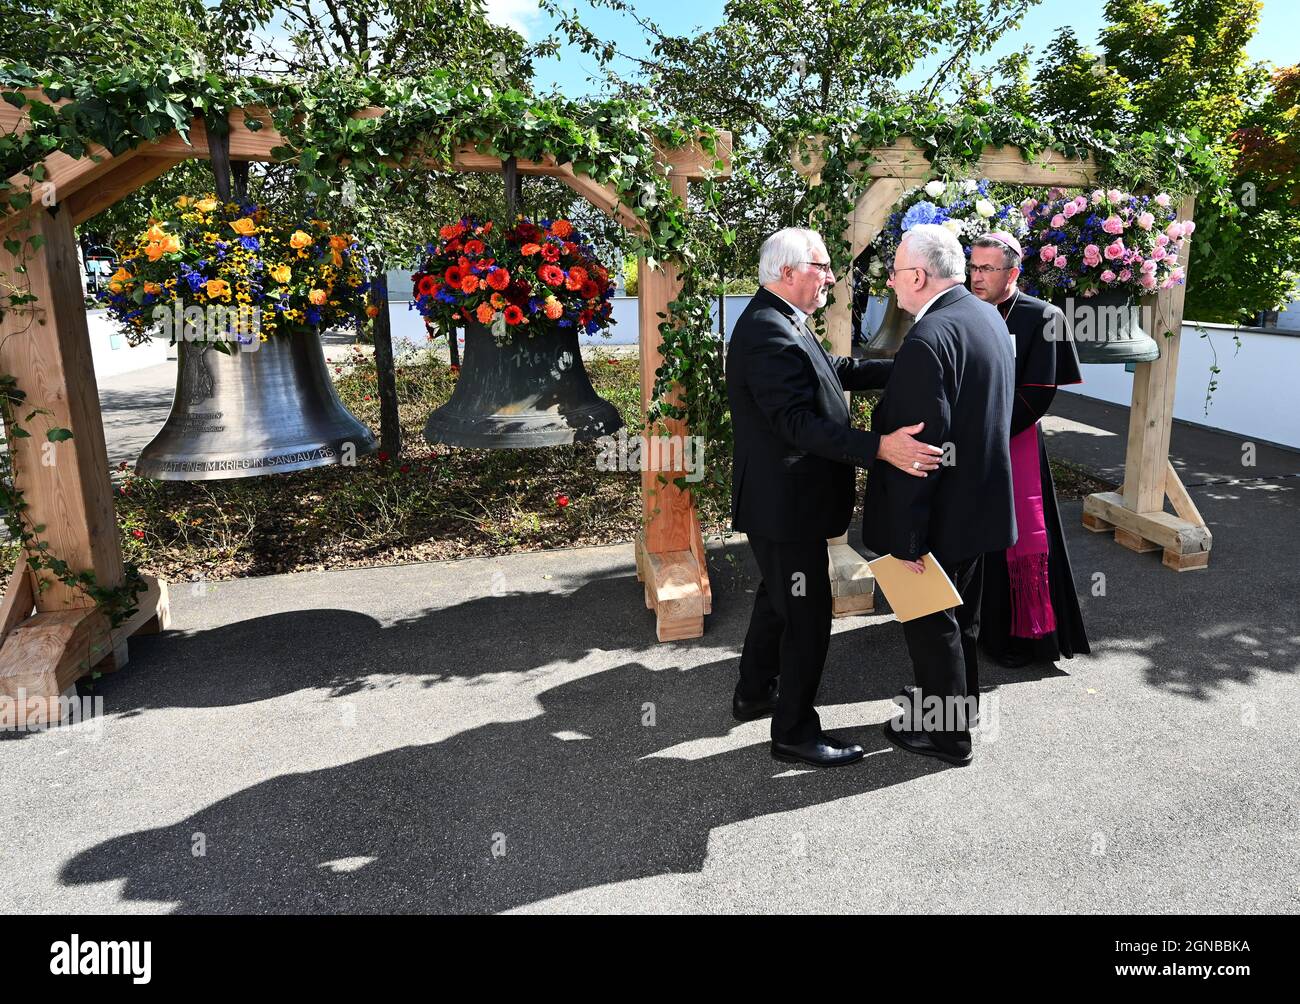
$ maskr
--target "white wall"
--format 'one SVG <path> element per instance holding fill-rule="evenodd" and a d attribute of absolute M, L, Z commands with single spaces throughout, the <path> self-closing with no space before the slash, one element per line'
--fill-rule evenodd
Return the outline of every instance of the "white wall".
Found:
<path fill-rule="evenodd" d="M 1237 329 L 1243 344 L 1239 352 L 1234 347 L 1230 326 L 1186 323 L 1183 330 L 1175 404 L 1175 418 L 1300 449 L 1300 336 L 1272 330 Z M 1067 391 L 1127 406 L 1131 403 L 1132 375 L 1118 365 L 1086 365 L 1083 384 Z M 584 337 L 585 344 L 632 345 L 638 341 L 637 298 L 615 296 L 612 338 Z M 426 340 L 422 319 L 405 301 L 390 304 L 395 338 L 423 345 Z M 728 335 L 750 299 L 747 295 L 727 297 Z M 1205 396 L 1214 352 L 1221 370 L 1207 415 Z M 873 330 L 883 315 L 884 300 L 874 299 L 867 312 L 866 329 Z"/>

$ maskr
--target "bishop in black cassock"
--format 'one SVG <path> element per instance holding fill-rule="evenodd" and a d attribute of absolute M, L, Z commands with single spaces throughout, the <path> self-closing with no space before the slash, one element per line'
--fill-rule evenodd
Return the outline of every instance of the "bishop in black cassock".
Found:
<path fill-rule="evenodd" d="M 1015 343 L 1015 389 L 1010 432 L 1018 537 L 1013 547 L 986 555 L 980 642 L 988 653 L 1006 665 L 1018 666 L 1033 661 L 1055 661 L 1089 651 L 1040 422 L 1054 399 L 1057 387 L 1083 382 L 1076 352 L 1064 314 L 1055 306 L 1020 292 L 1015 284 L 1019 274 L 1020 246 L 1013 236 L 999 231 L 976 240 L 971 257 L 971 289 L 979 297 L 997 306 Z"/>

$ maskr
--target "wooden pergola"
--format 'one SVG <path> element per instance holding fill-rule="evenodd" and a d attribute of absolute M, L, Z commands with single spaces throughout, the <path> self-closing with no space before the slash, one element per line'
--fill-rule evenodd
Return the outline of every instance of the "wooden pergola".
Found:
<path fill-rule="evenodd" d="M 1083 526 L 1094 532 L 1114 531 L 1115 542 L 1137 552 L 1163 550 L 1163 564 L 1180 572 L 1207 567 L 1213 537 L 1168 458 L 1186 286 L 1177 285 L 1142 299 L 1141 305 L 1155 320 L 1151 334 L 1161 346 L 1160 359 L 1136 365 L 1126 453 L 1125 480 L 1119 491 L 1092 494 L 1084 501 Z M 843 235 L 853 260 L 875 240 L 905 189 L 931 179 L 935 170 L 921 149 L 906 136 L 888 146 L 871 150 L 871 162 L 850 164 L 849 173 L 864 184 Z M 1094 187 L 1100 173 L 1094 158 L 1074 159 L 1050 150 L 1029 159 L 1016 147 L 987 148 L 971 172 L 992 181 L 1071 188 Z M 871 609 L 874 581 L 864 559 L 848 545 L 846 535 L 830 540 L 833 597 L 837 616 Z M 825 316 L 828 336 L 835 354 L 851 355 L 851 287 L 848 273 L 840 276 Z M 825 165 L 823 140 L 815 137 L 794 152 L 791 161 L 810 186 L 817 185 Z M 1177 218 L 1184 222 L 1193 218 L 1194 198 L 1188 195 L 1178 207 Z M 1174 508 L 1174 516 L 1163 511 L 1166 495 Z M 1186 269 L 1189 249 L 1184 245 L 1180 264 Z"/>
<path fill-rule="evenodd" d="M 9 310 L 0 326 L 0 371 L 14 375 L 32 406 L 48 409 L 50 425 L 71 428 L 74 438 L 56 445 L 53 464 L 38 437 L 10 440 L 29 514 L 54 554 L 76 570 L 91 570 L 99 584 L 112 588 L 124 583 L 124 569 L 114 510 L 103 426 L 88 334 L 74 228 L 183 161 L 212 156 L 204 120 L 195 117 L 186 140 L 176 133 L 115 155 L 95 145 L 80 159 L 56 152 L 44 160 L 45 177 L 34 185 L 26 174 L 9 179 L 17 191 L 32 186 L 32 207 L 0 218 L 0 238 L 42 236 L 41 250 L 25 257 L 0 248 L 0 270 L 11 277 L 24 260 L 35 312 Z M 0 611 L 0 700 L 27 698 L 36 721 L 73 682 L 93 669 L 112 671 L 126 665 L 131 635 L 162 630 L 168 624 L 167 583 L 148 576 L 137 614 L 115 629 L 87 596 L 43 572 L 41 583 L 21 560 L 8 583 Z M 676 486 L 685 469 L 641 472 L 644 524 L 635 546 L 636 565 L 660 641 L 699 637 L 712 601 L 700 527 L 691 493 Z M 642 414 L 652 399 L 656 370 L 662 365 L 660 315 L 667 316 L 681 275 L 670 261 L 651 270 L 643 257 L 638 264 Z M 690 180 L 730 177 L 731 135 L 719 132 L 716 155 L 698 145 L 658 151 L 674 194 L 685 204 Z M 518 173 L 554 177 L 635 232 L 645 233 L 645 223 L 620 201 L 614 189 L 551 159 L 516 162 Z M 229 158 L 233 161 L 273 161 L 272 148 L 285 144 L 267 107 L 247 106 L 229 114 Z M 502 172 L 502 160 L 469 145 L 460 146 L 450 164 L 416 153 L 400 165 L 448 171 Z M 26 113 L 0 101 L 0 130 L 23 130 Z M 689 433 L 683 420 L 667 420 L 660 433 L 684 437 Z M 382 116 L 385 108 L 367 108 L 354 113 L 357 118 Z M 41 92 L 24 91 L 27 97 L 46 101 Z"/>

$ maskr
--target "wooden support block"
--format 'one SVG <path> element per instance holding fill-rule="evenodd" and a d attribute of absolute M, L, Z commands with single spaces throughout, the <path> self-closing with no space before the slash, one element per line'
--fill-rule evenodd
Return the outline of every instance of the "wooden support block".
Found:
<path fill-rule="evenodd" d="M 1164 549 L 1162 562 L 1165 566 L 1180 572 L 1207 568 L 1210 551 L 1204 551 L 1185 554 L 1181 554 L 1170 549 Z"/>
<path fill-rule="evenodd" d="M 660 553 L 646 552 L 643 560 L 647 572 L 646 594 L 656 613 L 656 631 L 659 642 L 702 637 L 705 608 L 704 592 L 701 585 L 701 570 L 691 550 Z"/>
<path fill-rule="evenodd" d="M 1117 543 L 1137 553 L 1147 553 L 1161 549 L 1160 545 L 1151 543 L 1138 534 L 1117 526 L 1114 531 L 1114 538 Z"/>
<path fill-rule="evenodd" d="M 158 634 L 170 627 L 169 589 L 166 581 L 145 575 L 146 589 L 138 599 L 141 609 L 154 611 L 134 633 L 138 635 Z"/>
<path fill-rule="evenodd" d="M 833 617 L 839 617 L 852 616 L 872 612 L 874 608 L 874 589 L 863 593 L 851 596 L 833 597 Z"/>
<path fill-rule="evenodd" d="M 1093 514 L 1086 511 L 1082 515 L 1082 526 L 1086 529 L 1095 533 L 1101 533 L 1113 531 L 1113 525 Z"/>
<path fill-rule="evenodd" d="M 31 576 L 25 562 L 20 561 L 11 574 L 0 609 L 0 645 L 12 629 L 31 615 L 35 606 L 35 602 Z"/>
<path fill-rule="evenodd" d="M 1090 495 L 1084 501 L 1084 513 L 1089 513 L 1114 525 L 1117 530 L 1122 529 L 1153 544 L 1185 554 L 1211 550 L 1212 536 L 1208 528 L 1191 523 L 1184 519 L 1161 511 L 1135 512 L 1125 507 L 1121 495 L 1109 492 Z"/>

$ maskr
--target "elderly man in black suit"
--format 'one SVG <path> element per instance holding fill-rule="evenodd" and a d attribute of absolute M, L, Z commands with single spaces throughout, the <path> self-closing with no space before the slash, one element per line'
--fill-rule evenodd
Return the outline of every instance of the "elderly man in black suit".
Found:
<path fill-rule="evenodd" d="M 885 725 L 885 736 L 901 748 L 956 764 L 967 764 L 972 757 L 969 725 L 978 709 L 977 647 L 984 553 L 1008 548 L 1016 538 L 1009 441 L 1015 365 L 1013 342 L 997 310 L 962 287 L 967 265 L 962 246 L 951 232 L 939 225 L 916 225 L 904 235 L 889 273 L 900 307 L 916 318 L 895 357 L 889 384 L 873 415 L 873 426 L 884 429 L 924 422 L 923 440 L 944 447 L 945 455 L 936 473 L 923 480 L 909 478 L 885 464 L 874 463 L 868 476 L 862 540 L 869 549 L 904 560 L 917 574 L 924 571 L 924 555 L 931 551 L 961 594 L 962 605 L 902 624 L 917 682 L 903 716 Z"/>
<path fill-rule="evenodd" d="M 845 533 L 853 513 L 855 468 L 878 461 L 896 466 L 901 476 L 919 482 L 936 468 L 941 450 L 911 438 L 923 430 L 920 423 L 885 436 L 852 428 L 844 391 L 884 387 L 893 365 L 891 361 L 861 361 L 829 355 L 805 323 L 808 314 L 822 307 L 835 281 L 823 241 L 814 231 L 789 227 L 770 236 L 760 251 L 760 289 L 738 319 L 727 351 L 726 380 L 734 431 L 733 528 L 746 533 L 762 576 L 740 662 L 740 679 L 733 698 L 733 715 L 743 722 L 772 712 L 772 755 L 778 759 L 831 767 L 861 759 L 864 750 L 822 732 L 814 704 L 828 648 L 832 615 L 827 539 Z"/>

